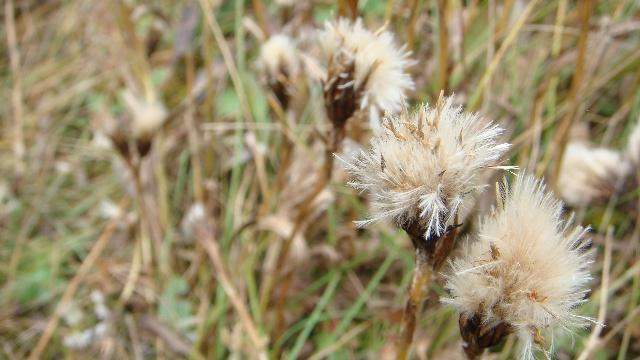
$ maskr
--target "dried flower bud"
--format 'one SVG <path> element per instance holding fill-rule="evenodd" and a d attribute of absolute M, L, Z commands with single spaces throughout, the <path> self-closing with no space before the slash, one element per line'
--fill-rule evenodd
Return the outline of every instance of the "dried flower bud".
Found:
<path fill-rule="evenodd" d="M 292 39 L 285 35 L 279 34 L 270 37 L 261 47 L 258 64 L 265 76 L 268 84 L 281 104 L 283 108 L 287 108 L 293 87 L 293 83 L 300 71 L 300 61 L 298 51 Z"/>
<path fill-rule="evenodd" d="M 604 201 L 611 196 L 629 173 L 630 167 L 618 152 L 604 148 L 593 148 L 581 143 L 569 143 L 565 151 L 558 181 L 558 189 L 560 197 L 569 205 L 575 207 L 584 206 L 596 201 Z"/>
<path fill-rule="evenodd" d="M 327 22 L 324 29 L 320 34 L 320 43 L 326 58 L 327 74 L 324 80 L 324 89 L 325 107 L 329 118 L 335 127 L 342 128 L 357 110 L 372 106 L 391 112 L 399 111 L 405 99 L 405 93 L 415 86 L 405 69 L 412 63 L 406 50 L 397 46 L 391 33 L 381 29 L 374 33 L 364 28 L 360 19 L 354 22 L 343 18 L 335 22 Z"/>
<path fill-rule="evenodd" d="M 575 313 L 576 307 L 583 302 L 588 291 L 586 286 L 591 279 L 589 269 L 593 259 L 592 252 L 586 251 L 591 243 L 583 237 L 587 230 L 561 219 L 563 204 L 546 191 L 544 185 L 530 176 L 519 175 L 511 189 L 505 184 L 499 188 L 497 208 L 482 221 L 476 241 L 466 245 L 465 254 L 452 262 L 452 274 L 447 277 L 447 285 L 452 298 L 442 301 L 454 305 L 460 312 L 460 330 L 467 344 L 465 350 L 470 354 L 479 355 L 483 348 L 494 345 L 509 332 L 516 333 L 521 342 L 522 358 L 532 358 L 533 347 L 542 348 L 547 344 L 552 344 L 553 340 L 542 336 L 584 325 L 589 320 Z"/>
<path fill-rule="evenodd" d="M 510 145 L 498 142 L 503 129 L 486 121 L 476 114 L 464 113 L 461 107 L 453 105 L 453 99 L 449 96 L 434 109 L 425 104 L 415 112 L 404 111 L 398 116 L 388 116 L 383 119 L 384 130 L 372 138 L 370 151 L 363 151 L 347 164 L 347 168 L 355 177 L 351 185 L 357 189 L 367 192 L 371 195 L 373 218 L 358 223 L 363 226 L 380 219 L 391 219 L 408 232 L 421 232 L 424 238 L 441 236 L 454 221 L 459 209 L 464 205 L 468 197 L 485 186 L 480 181 L 482 170 L 498 165 L 501 157 Z"/>

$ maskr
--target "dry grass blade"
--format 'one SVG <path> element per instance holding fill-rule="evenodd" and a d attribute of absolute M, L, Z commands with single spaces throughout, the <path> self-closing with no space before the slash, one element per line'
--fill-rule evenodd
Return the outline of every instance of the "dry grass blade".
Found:
<path fill-rule="evenodd" d="M 240 76 L 228 44 L 217 21 L 213 15 L 213 10 L 209 0 L 199 0 L 207 24 L 214 36 L 216 43 L 220 50 L 237 95 L 239 99 L 244 121 L 252 124 L 254 121 L 242 80 Z M 267 182 L 266 168 L 263 155 L 258 152 L 252 153 L 256 166 L 259 183 L 263 195 L 268 199 L 270 198 L 270 191 Z M 249 132 L 253 134 L 253 130 L 249 129 Z"/>
<path fill-rule="evenodd" d="M 121 220 L 119 217 L 111 220 L 106 226 L 96 241 L 74 276 L 68 284 L 53 313 L 47 322 L 46 327 L 33 350 L 29 356 L 30 360 L 40 359 L 56 329 L 63 311 L 68 307 L 80 285 L 92 268 L 111 238 Z M 128 202 L 126 198 L 119 203 L 119 209 L 126 209 Z"/>
<path fill-rule="evenodd" d="M 265 348 L 267 341 L 259 332 L 245 304 L 233 283 L 221 256 L 219 247 L 213 236 L 212 230 L 207 226 L 202 224 L 198 228 L 198 236 L 199 240 L 205 249 L 214 267 L 216 276 L 222 287 L 229 298 L 240 319 L 241 323 L 247 332 L 255 351 L 255 355 L 260 359 L 268 359 Z"/>
<path fill-rule="evenodd" d="M 556 185 L 564 154 L 568 141 L 569 132 L 575 120 L 580 103 L 580 93 L 584 80 L 585 63 L 587 55 L 587 45 L 589 30 L 589 21 L 591 17 L 593 4 L 593 0 L 583 0 L 578 5 L 581 25 L 578 43 L 578 55 L 576 63 L 575 72 L 572 79 L 570 94 L 569 93 L 570 110 L 560 123 L 553 140 L 553 151 L 549 151 L 546 155 L 557 154 L 551 176 L 552 184 Z M 544 161 L 545 165 L 548 162 Z"/>
<path fill-rule="evenodd" d="M 526 21 L 538 2 L 538 0 L 533 0 L 528 3 L 526 7 L 512 27 L 492 61 L 487 67 L 477 87 L 471 96 L 469 101 L 468 108 L 473 111 L 477 109 L 481 95 L 488 84 L 492 76 L 509 48 L 510 48 Z"/>
<path fill-rule="evenodd" d="M 585 360 L 590 358 L 593 352 L 598 346 L 600 335 L 605 325 L 609 294 L 608 287 L 609 289 L 612 248 L 612 239 L 613 229 L 610 227 L 605 238 L 605 248 L 603 268 L 602 272 L 600 302 L 597 320 L 589 338 L 588 339 L 584 349 L 577 358 L 579 360 Z"/>
<path fill-rule="evenodd" d="M 640 312 L 640 214 L 640 127 L 638 123 L 640 79 L 640 25 L 637 1 L 441 0 L 222 1 L 158 2 L 139 0 L 2 1 L 0 83 L 0 172 L 0 253 L 0 358 L 283 358 L 458 358 L 463 355 L 506 358 L 574 357 L 639 358 L 640 348 L 634 341 Z M 560 204 L 551 191 L 514 205 L 507 186 L 520 177 L 515 165 L 544 182 L 562 161 Z M 581 226 L 590 224 L 594 232 L 582 232 Z M 126 209 L 115 202 L 128 198 Z"/>
<path fill-rule="evenodd" d="M 16 174 L 21 175 L 24 170 L 24 164 L 25 146 L 23 130 L 24 126 L 24 115 L 22 95 L 22 78 L 20 66 L 21 61 L 17 41 L 14 13 L 14 4 L 13 0 L 7 0 L 4 7 L 5 23 L 5 28 L 7 39 L 12 76 L 12 86 L 11 97 L 13 113 L 13 148 Z"/>
<path fill-rule="evenodd" d="M 449 65 L 449 41 L 448 27 L 449 5 L 450 1 L 444 0 L 437 0 L 438 20 L 438 47 L 439 45 L 438 57 L 439 77 L 438 79 L 439 89 L 447 91 L 448 87 L 449 73 L 450 68 Z"/>

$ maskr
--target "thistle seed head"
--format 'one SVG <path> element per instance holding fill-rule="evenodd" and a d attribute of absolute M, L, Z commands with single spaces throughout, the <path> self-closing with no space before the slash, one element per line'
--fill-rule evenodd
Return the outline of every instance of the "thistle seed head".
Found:
<path fill-rule="evenodd" d="M 361 20 L 352 21 L 342 18 L 335 22 L 327 22 L 323 31 L 319 34 L 321 46 L 326 59 L 327 73 L 324 83 L 325 108 L 330 119 L 337 127 L 342 127 L 357 110 L 370 106 L 387 111 L 399 111 L 405 99 L 406 92 L 414 88 L 413 80 L 406 72 L 406 68 L 412 64 L 408 53 L 404 47 L 398 47 L 391 33 L 381 29 L 374 33 L 364 27 Z"/>
<path fill-rule="evenodd" d="M 624 161 L 623 156 L 617 152 L 606 148 L 594 148 L 580 142 L 572 142 L 567 145 L 559 175 L 558 184 L 559 195 L 567 204 L 573 207 L 584 206 L 597 201 L 604 201 L 612 195 L 621 182 L 629 173 L 631 169 L 628 163 Z"/>
<path fill-rule="evenodd" d="M 439 103 L 436 109 L 423 104 L 416 112 L 402 111 L 399 116 L 386 116 L 382 122 L 384 130 L 374 136 L 369 151 L 362 151 L 352 159 L 346 162 L 346 168 L 355 178 L 350 184 L 355 188 L 370 193 L 373 218 L 358 223 L 363 226 L 380 219 L 391 219 L 403 228 L 419 228 L 425 238 L 442 235 L 454 221 L 457 213 L 471 195 L 484 187 L 480 180 L 482 171 L 498 164 L 510 144 L 498 142 L 503 129 L 484 120 L 477 114 L 464 113 L 461 107 L 453 104 L 453 100 L 450 96 Z"/>
<path fill-rule="evenodd" d="M 543 184 L 530 176 L 519 175 L 511 189 L 506 183 L 498 189 L 497 206 L 481 223 L 476 242 L 467 244 L 464 255 L 452 261 L 452 273 L 448 275 L 446 285 L 452 297 L 443 301 L 457 307 L 461 314 L 461 331 L 469 346 L 481 345 L 482 339 L 473 335 L 477 327 L 485 329 L 477 333 L 487 338 L 485 347 L 495 343 L 496 337 L 487 335 L 501 328 L 517 334 L 522 346 L 522 358 L 532 358 L 532 348 L 542 348 L 553 343 L 553 333 L 585 325 L 587 319 L 575 313 L 576 307 L 583 302 L 588 291 L 587 285 L 591 278 L 589 270 L 593 260 L 592 252 L 587 250 L 591 243 L 584 237 L 587 230 L 561 219 L 563 204 L 546 191 Z M 543 337 L 543 333 L 550 335 L 551 339 Z"/>
<path fill-rule="evenodd" d="M 293 83 L 300 72 L 300 65 L 299 54 L 293 40 L 287 36 L 280 33 L 269 38 L 261 47 L 258 64 L 264 74 L 267 82 L 282 106 L 286 110 L 292 93 Z"/>

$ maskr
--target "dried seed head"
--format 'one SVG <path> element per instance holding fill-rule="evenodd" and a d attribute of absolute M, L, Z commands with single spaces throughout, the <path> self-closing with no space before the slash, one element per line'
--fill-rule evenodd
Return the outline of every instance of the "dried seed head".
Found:
<path fill-rule="evenodd" d="M 575 207 L 584 206 L 593 202 L 606 200 L 613 194 L 616 188 L 629 173 L 630 167 L 618 152 L 604 148 L 594 148 L 582 143 L 573 142 L 567 145 L 559 175 L 558 184 L 559 196 L 569 205 Z"/>
<path fill-rule="evenodd" d="M 268 84 L 280 102 L 283 108 L 287 108 L 293 87 L 293 83 L 300 71 L 300 63 L 298 51 L 292 39 L 284 34 L 277 34 L 269 38 L 261 47 L 258 64 L 265 76 Z"/>
<path fill-rule="evenodd" d="M 157 101 L 149 101 L 136 97 L 128 90 L 123 90 L 122 97 L 127 113 L 117 117 L 113 117 L 105 107 L 101 106 L 99 111 L 97 111 L 94 125 L 96 130 L 95 134 L 97 138 L 102 134 L 110 140 L 111 144 L 126 160 L 132 160 L 132 147 L 136 149 L 138 156 L 145 157 L 151 148 L 153 137 L 158 130 L 167 118 L 167 112 L 163 104 Z"/>
<path fill-rule="evenodd" d="M 498 195 L 504 200 L 503 205 L 482 221 L 476 241 L 466 245 L 465 254 L 452 262 L 452 274 L 448 276 L 446 285 L 452 297 L 442 301 L 454 305 L 467 320 L 477 317 L 476 325 L 484 328 L 483 334 L 492 333 L 498 325 L 507 327 L 518 336 L 521 342 L 523 358 L 532 358 L 532 349 L 553 343 L 552 339 L 543 342 L 542 332 L 553 336 L 555 332 L 583 326 L 587 319 L 575 313 L 576 307 L 584 301 L 588 283 L 591 279 L 589 268 L 593 261 L 592 252 L 587 251 L 590 242 L 583 237 L 587 230 L 561 219 L 563 204 L 546 191 L 543 184 L 530 176 L 518 175 L 512 189 L 505 185 L 501 188 L 504 193 Z M 466 339 L 469 345 L 479 344 L 481 340 L 473 337 L 475 327 L 461 321 L 461 331 L 472 340 Z"/>
<path fill-rule="evenodd" d="M 354 22 L 343 18 L 335 22 L 326 22 L 324 30 L 319 34 L 322 49 L 326 57 L 327 75 L 324 82 L 325 104 L 329 118 L 335 125 L 342 126 L 358 110 L 370 106 L 393 112 L 399 111 L 405 99 L 405 93 L 415 87 L 412 79 L 406 72 L 406 68 L 412 64 L 408 53 L 404 47 L 398 47 L 391 33 L 381 29 L 375 33 L 365 29 L 360 18 Z"/>
<path fill-rule="evenodd" d="M 391 219 L 404 228 L 417 222 L 426 239 L 432 235 L 441 236 L 454 221 L 459 209 L 463 206 L 470 195 L 484 187 L 480 182 L 480 175 L 484 169 L 497 165 L 510 144 L 498 143 L 498 138 L 503 131 L 499 126 L 493 125 L 476 114 L 464 113 L 461 107 L 453 104 L 454 100 L 450 97 L 440 103 L 439 109 L 423 105 L 415 112 L 404 111 L 398 116 L 386 116 L 383 121 L 384 130 L 372 138 L 370 150 L 361 152 L 347 163 L 346 167 L 355 177 L 351 185 L 360 190 L 370 192 L 373 218 L 359 223 L 365 225 L 376 220 Z"/>
<path fill-rule="evenodd" d="M 132 137 L 137 140 L 142 139 L 151 139 L 155 133 L 165 121 L 167 117 L 167 110 L 161 102 L 157 101 L 150 101 L 136 96 L 128 90 L 125 90 L 122 95 L 124 103 L 131 117 L 131 124 L 130 128 Z"/>

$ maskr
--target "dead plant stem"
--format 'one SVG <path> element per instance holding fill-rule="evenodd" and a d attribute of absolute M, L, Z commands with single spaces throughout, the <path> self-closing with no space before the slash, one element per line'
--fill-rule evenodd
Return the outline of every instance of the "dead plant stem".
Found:
<path fill-rule="evenodd" d="M 428 255 L 424 247 L 417 247 L 415 251 L 415 265 L 412 279 L 409 290 L 409 297 L 406 304 L 403 316 L 402 325 L 402 334 L 396 351 L 397 359 L 403 360 L 408 358 L 416 326 L 420 306 L 427 293 L 427 286 L 431 278 L 432 272 L 428 260 Z"/>

